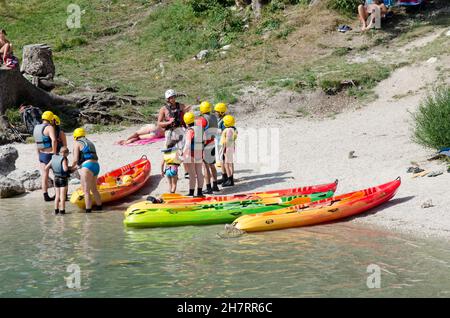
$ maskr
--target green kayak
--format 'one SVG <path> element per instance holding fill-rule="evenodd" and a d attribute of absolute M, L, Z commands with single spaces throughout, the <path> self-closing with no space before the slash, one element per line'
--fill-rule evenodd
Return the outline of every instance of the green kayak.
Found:
<path fill-rule="evenodd" d="M 243 215 L 268 212 L 279 209 L 293 206 L 296 204 L 303 204 L 308 202 L 312 202 L 332 197 L 334 193 L 332 190 L 327 192 L 310 194 L 309 195 L 282 197 L 280 203 L 269 204 L 255 202 L 250 200 L 224 204 L 203 205 L 195 210 L 182 210 L 166 208 L 160 209 L 136 209 L 127 213 L 124 222 L 125 226 L 137 228 L 162 227 L 194 225 L 203 225 L 232 223 L 234 220 Z"/>

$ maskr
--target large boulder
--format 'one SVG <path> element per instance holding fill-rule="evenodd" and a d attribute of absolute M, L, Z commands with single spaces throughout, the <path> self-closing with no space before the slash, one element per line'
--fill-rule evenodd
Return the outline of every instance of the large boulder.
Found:
<path fill-rule="evenodd" d="M 16 161 L 19 155 L 18 154 L 18 150 L 11 146 L 2 146 L 4 147 L 0 147 L 0 175 L 1 175 L 5 176 L 16 169 L 15 164 Z"/>
<path fill-rule="evenodd" d="M 7 198 L 22 194 L 26 191 L 25 190 L 23 186 L 19 181 L 2 176 L 0 176 L 0 198 Z"/>
<path fill-rule="evenodd" d="M 22 185 L 26 191 L 33 191 L 38 190 L 42 188 L 41 181 L 41 175 L 39 170 L 27 171 L 21 170 L 17 170 L 10 173 L 7 177 L 9 178 L 17 181 L 22 184 Z M 49 186 L 52 186 L 52 183 L 50 179 L 49 182 Z"/>
<path fill-rule="evenodd" d="M 55 74 L 55 66 L 53 62 L 52 50 L 48 45 L 44 44 L 33 44 L 31 45 L 27 45 L 23 47 L 23 59 L 21 67 L 21 72 L 34 76 L 47 79 L 52 80 Z"/>

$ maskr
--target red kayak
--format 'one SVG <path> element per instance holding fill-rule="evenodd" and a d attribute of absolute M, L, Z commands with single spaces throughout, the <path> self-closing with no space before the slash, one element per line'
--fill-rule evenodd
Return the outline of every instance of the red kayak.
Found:
<path fill-rule="evenodd" d="M 246 193 L 224 196 L 209 196 L 201 198 L 190 197 L 177 194 L 163 194 L 161 197 L 164 203 L 186 204 L 218 202 L 230 201 L 251 200 L 264 198 L 288 196 L 293 195 L 320 193 L 331 191 L 335 192 L 338 184 L 338 179 L 335 182 L 327 184 L 300 187 L 285 189 L 273 190 L 250 193 Z"/>

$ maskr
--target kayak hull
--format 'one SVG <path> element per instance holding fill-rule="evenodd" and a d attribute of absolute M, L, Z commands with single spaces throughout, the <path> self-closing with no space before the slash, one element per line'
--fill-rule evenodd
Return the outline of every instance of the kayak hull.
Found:
<path fill-rule="evenodd" d="M 231 223 L 237 218 L 243 215 L 257 213 L 268 212 L 291 206 L 288 199 L 283 199 L 279 198 L 280 202 L 286 203 L 268 204 L 253 202 L 240 202 L 225 204 L 217 204 L 212 207 L 205 206 L 204 208 L 189 210 L 180 210 L 167 208 L 165 209 L 143 209 L 135 210 L 126 216 L 124 223 L 127 227 L 141 228 L 158 227 L 167 227 L 193 225 L 205 225 Z M 311 194 L 300 196 L 295 196 L 292 201 L 305 203 L 333 196 L 332 190 L 324 193 Z"/>
<path fill-rule="evenodd" d="M 337 181 L 327 184 L 301 187 L 263 192 L 248 193 L 226 196 L 213 196 L 202 198 L 190 198 L 182 196 L 178 196 L 182 199 L 172 200 L 168 200 L 164 199 L 164 203 L 159 204 L 155 204 L 149 201 L 142 201 L 131 205 L 125 213 L 125 216 L 129 215 L 131 212 L 142 209 L 150 209 L 175 208 L 187 210 L 193 209 L 192 206 L 198 206 L 214 204 L 222 204 L 228 202 L 238 202 L 251 200 L 256 202 L 272 198 L 291 196 L 299 196 L 316 193 L 322 193 L 330 191 L 336 191 L 338 182 Z"/>
<path fill-rule="evenodd" d="M 242 216 L 233 223 L 233 227 L 246 232 L 268 231 L 296 227 L 309 226 L 338 220 L 359 214 L 382 204 L 390 200 L 395 194 L 401 183 L 400 178 L 390 182 L 376 187 L 354 192 L 313 203 L 309 205 L 302 205 L 289 207 L 260 214 Z"/>
<path fill-rule="evenodd" d="M 151 163 L 144 155 L 142 158 L 99 177 L 97 181 L 97 187 L 101 197 L 102 203 L 107 203 L 122 199 L 142 188 L 149 179 L 151 170 Z M 70 202 L 76 205 L 81 209 L 85 209 L 85 197 L 82 189 L 78 188 L 71 196 Z M 115 184 L 109 184 L 105 182 L 109 179 L 119 179 L 125 176 L 130 176 L 131 178 L 129 183 L 121 184 L 113 183 Z M 91 193 L 91 199 L 93 199 L 93 195 Z"/>

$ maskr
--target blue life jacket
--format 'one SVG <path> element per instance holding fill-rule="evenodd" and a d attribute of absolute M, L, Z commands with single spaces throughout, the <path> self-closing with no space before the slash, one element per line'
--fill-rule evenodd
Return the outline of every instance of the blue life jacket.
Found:
<path fill-rule="evenodd" d="M 52 158 L 51 163 L 51 167 L 55 176 L 60 177 L 68 177 L 69 175 L 69 171 L 64 171 L 63 165 L 63 161 L 67 159 L 63 156 L 59 155 L 53 155 Z"/>
<path fill-rule="evenodd" d="M 52 146 L 52 141 L 50 137 L 51 136 L 48 136 L 44 135 L 44 131 L 47 126 L 49 126 L 49 124 L 41 123 L 43 124 L 36 125 L 33 132 L 33 135 L 38 148 L 38 149 L 42 149 L 51 148 Z"/>
<path fill-rule="evenodd" d="M 81 143 L 83 147 L 80 153 L 80 157 L 78 161 L 78 165 L 82 165 L 85 161 L 90 160 L 98 160 L 98 158 L 94 144 L 86 138 L 84 137 L 79 139 L 78 138 L 77 142 Z"/>

